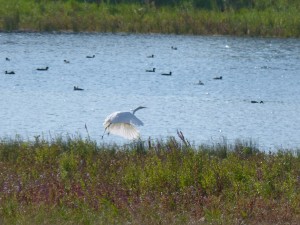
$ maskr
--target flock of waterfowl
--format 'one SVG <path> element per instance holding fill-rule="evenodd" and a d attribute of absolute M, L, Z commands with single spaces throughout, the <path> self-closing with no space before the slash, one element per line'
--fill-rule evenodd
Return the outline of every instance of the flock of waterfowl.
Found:
<path fill-rule="evenodd" d="M 151 69 L 146 69 L 145 71 L 147 72 L 154 73 L 156 72 L 156 68 L 155 67 Z M 172 76 L 172 71 L 171 71 L 167 73 L 161 73 L 161 75 L 166 76 Z M 221 76 L 217 76 L 212 78 L 214 80 L 221 80 L 224 78 Z M 262 104 L 265 102 L 261 101 L 251 100 L 250 103 L 258 103 Z M 194 85 L 204 85 L 204 83 L 200 80 Z M 154 58 L 154 55 L 152 54 L 148 56 L 146 57 L 148 58 Z M 172 51 L 173 50 L 177 50 L 177 47 L 171 46 Z"/>
<path fill-rule="evenodd" d="M 47 66 L 45 67 L 36 68 L 37 71 L 48 71 L 49 67 Z M 7 71 L 6 69 L 5 74 L 9 75 L 13 75 L 16 74 L 15 71 L 11 70 L 12 71 Z M 84 89 L 77 86 L 74 86 L 73 89 L 75 91 L 83 91 Z M 85 57 L 87 58 L 95 58 L 95 55 L 89 56 L 89 55 Z M 67 60 L 64 60 L 64 63 L 68 63 L 67 64 L 71 62 Z M 10 61 L 10 58 L 6 57 L 5 59 L 6 61 Z"/>
<path fill-rule="evenodd" d="M 161 73 L 161 75 L 166 76 L 171 76 L 172 75 L 172 71 L 168 72 L 167 74 L 167 72 Z M 146 72 L 154 72 L 152 73 L 156 72 L 156 68 L 151 68 L 153 69 L 146 69 Z M 147 58 L 154 58 L 154 57 L 153 53 L 152 55 L 147 56 Z M 177 50 L 177 47 L 172 46 L 171 49 L 176 50 Z"/>
<path fill-rule="evenodd" d="M 161 75 L 166 76 L 172 76 L 172 71 L 168 72 L 161 73 Z M 153 69 L 148 69 L 144 70 L 147 72 L 154 72 L 152 73 L 156 72 L 156 68 L 151 68 Z M 215 77 L 212 79 L 218 80 L 222 80 L 222 76 L 218 76 L 220 77 Z M 200 79 L 198 83 L 195 83 L 199 85 L 204 85 L 204 84 Z M 173 50 L 177 50 L 177 47 L 171 46 L 172 51 Z M 154 57 L 153 53 L 152 55 L 147 56 L 147 58 L 154 58 Z"/>
<path fill-rule="evenodd" d="M 145 71 L 147 72 L 154 73 L 156 72 L 156 68 L 155 67 L 151 69 L 146 69 Z M 166 76 L 172 76 L 172 71 L 168 72 L 161 73 L 161 75 Z M 77 86 L 74 86 L 73 89 L 75 91 L 83 91 L 84 89 Z M 35 70 L 40 71 L 46 71 L 49 69 L 48 65 L 47 67 L 42 68 L 38 68 Z M 13 70 L 9 71 L 8 72 L 6 69 L 5 74 L 10 75 L 14 75 L 15 73 Z M 261 101 L 251 100 L 250 102 L 253 103 L 259 103 L 261 104 L 265 102 Z M 222 80 L 223 78 L 222 76 L 218 76 L 213 78 L 215 80 Z M 89 55 L 85 57 L 89 59 L 95 58 L 95 55 Z M 204 85 L 204 83 L 200 80 L 196 83 L 194 84 L 198 85 Z M 152 54 L 148 56 L 146 57 L 148 58 L 152 58 L 156 57 Z M 172 51 L 173 50 L 177 50 L 177 47 L 171 46 Z M 10 61 L 10 58 L 6 57 L 5 59 L 6 61 Z M 65 63 L 69 63 L 71 62 L 65 59 L 64 62 Z"/>

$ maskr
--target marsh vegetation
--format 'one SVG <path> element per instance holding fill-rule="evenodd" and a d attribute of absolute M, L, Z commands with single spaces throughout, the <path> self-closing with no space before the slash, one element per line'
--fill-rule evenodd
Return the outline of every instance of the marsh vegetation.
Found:
<path fill-rule="evenodd" d="M 259 36 L 294 37 L 300 37 L 300 17 L 299 13 L 300 7 L 299 1 L 295 0 L 290 0 L 286 1 L 276 0 L 271 1 L 267 0 L 235 0 L 229 1 L 207 0 L 193 0 L 171 1 L 164 0 L 144 2 L 124 0 L 114 1 L 90 1 L 62 0 L 58 1 L 42 0 L 16 0 L 10 1 L 0 0 L 0 30 L 5 31 L 64 31 L 79 32 L 83 31 L 90 32 L 118 32 L 141 33 L 166 33 L 183 34 L 206 35 L 236 35 Z"/>
<path fill-rule="evenodd" d="M 179 140 L 171 136 L 166 142 L 161 140 L 138 142 L 121 146 L 114 145 L 110 146 L 98 144 L 92 141 L 79 138 L 58 138 L 48 141 L 36 137 L 36 141 L 8 140 L 0 140 L 0 221 L 4 224 L 81 224 L 203 224 L 259 224 L 297 223 L 300 218 L 300 156 L 298 151 L 279 150 L 273 153 L 259 151 L 252 142 L 238 141 L 234 144 L 219 143 L 209 146 L 192 147 L 184 137 Z"/>

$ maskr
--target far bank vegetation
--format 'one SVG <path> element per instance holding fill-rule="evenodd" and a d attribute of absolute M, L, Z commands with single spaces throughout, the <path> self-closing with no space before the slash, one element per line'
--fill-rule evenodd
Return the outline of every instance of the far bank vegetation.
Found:
<path fill-rule="evenodd" d="M 145 0 L 141 1 L 135 0 L 114 0 L 108 1 L 90 0 L 0 0 L 0 31 L 28 31 L 49 32 L 56 31 L 79 32 L 117 32 L 140 33 L 162 33 L 204 35 L 240 35 L 255 36 L 300 37 L 300 2 L 296 0 L 177 0 L 155 0 L 157 1 Z"/>

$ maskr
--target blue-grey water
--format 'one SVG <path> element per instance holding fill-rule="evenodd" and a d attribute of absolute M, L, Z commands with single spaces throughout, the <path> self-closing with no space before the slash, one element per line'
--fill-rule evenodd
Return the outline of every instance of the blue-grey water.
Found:
<path fill-rule="evenodd" d="M 282 148 L 300 148 L 300 39 L 244 38 L 220 36 L 137 35 L 117 34 L 54 34 L 0 33 L 0 137 L 4 138 L 19 135 L 25 139 L 31 139 L 36 135 L 42 135 L 47 138 L 66 135 L 87 137 L 86 125 L 91 139 L 108 143 L 127 143 L 121 138 L 111 135 L 101 140 L 103 130 L 102 123 L 106 116 L 114 111 L 129 110 L 141 105 L 148 107 L 135 113 L 145 123 L 140 129 L 142 138 L 162 139 L 176 135 L 177 130 L 182 131 L 186 138 L 195 144 L 206 144 L 218 142 L 224 138 L 233 142 L 237 139 L 252 140 L 263 150 Z M 37 71 L 36 68 L 49 66 L 49 71 Z M 85 91 L 73 91 L 73 86 L 83 87 Z M 156 73 L 148 73 L 144 70 L 156 67 Z M 172 71 L 172 76 L 162 76 L 161 73 Z M 263 101 L 264 104 L 253 104 L 250 100 Z M 14 75 L 5 75 L 6 71 L 15 71 Z M 86 55 L 95 55 L 95 58 L 87 59 Z M 223 80 L 213 80 L 218 76 L 222 76 Z M 196 85 L 200 79 L 205 85 Z M 170 46 L 176 46 L 178 50 L 173 50 Z M 155 58 L 146 58 L 153 54 Z M 64 60 L 71 61 L 67 65 Z"/>

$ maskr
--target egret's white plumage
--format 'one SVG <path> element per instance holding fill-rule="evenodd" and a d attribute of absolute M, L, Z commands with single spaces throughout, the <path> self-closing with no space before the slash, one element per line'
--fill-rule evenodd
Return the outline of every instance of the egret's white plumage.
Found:
<path fill-rule="evenodd" d="M 142 126 L 143 122 L 137 118 L 134 114 L 136 111 L 145 107 L 141 106 L 129 112 L 121 112 L 123 111 L 115 112 L 113 113 L 108 116 L 107 117 L 104 122 L 103 125 L 105 129 L 104 133 L 106 131 L 113 134 L 118 135 L 131 140 L 131 139 L 135 139 L 139 137 L 139 132 L 135 126 Z"/>

